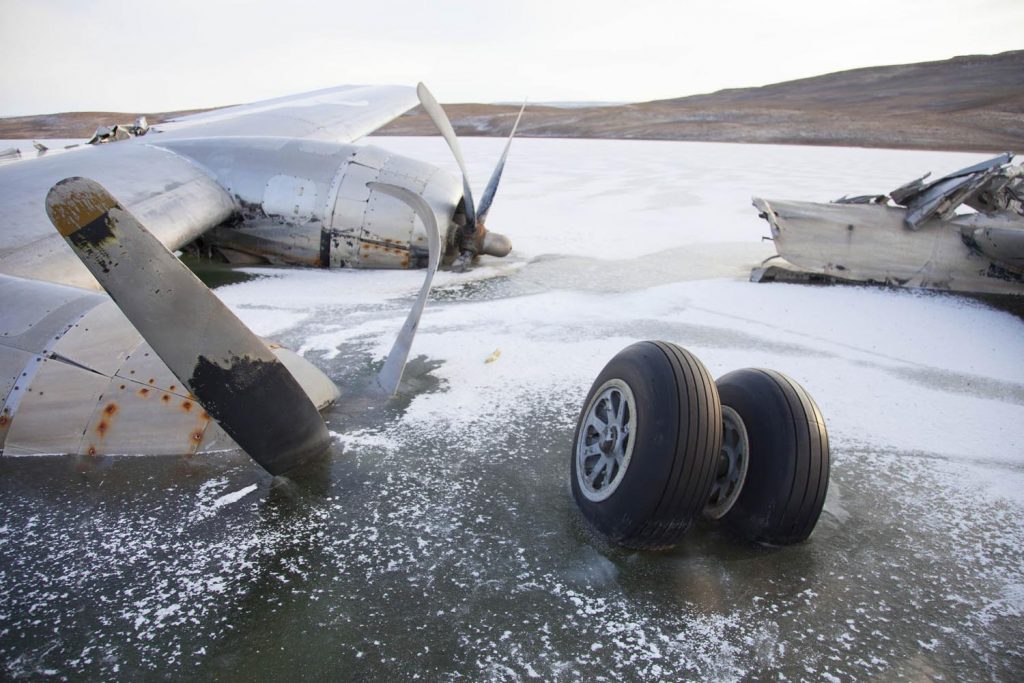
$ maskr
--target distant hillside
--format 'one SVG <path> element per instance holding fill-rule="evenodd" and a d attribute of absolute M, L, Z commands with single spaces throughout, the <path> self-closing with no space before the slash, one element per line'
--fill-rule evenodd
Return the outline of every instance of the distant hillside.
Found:
<path fill-rule="evenodd" d="M 731 89 L 708 94 L 619 106 L 575 108 L 529 107 L 519 130 L 522 136 L 692 140 L 992 151 L 1024 151 L 1024 50 L 995 55 L 958 57 L 943 61 L 906 65 L 865 68 L 753 88 Z M 445 106 L 459 135 L 507 135 L 515 106 L 458 104 Z M 378 134 L 432 134 L 432 126 L 418 108 L 385 127 Z"/>
<path fill-rule="evenodd" d="M 119 112 L 74 112 L 0 118 L 0 139 L 90 138 L 100 125 L 131 124 L 139 115 L 145 115 L 151 125 L 179 116 L 208 111 L 205 109 L 171 112 L 142 114 Z"/>
<path fill-rule="evenodd" d="M 723 90 L 715 93 L 626 105 L 573 107 L 529 106 L 519 129 L 522 137 L 571 137 L 686 140 L 858 146 L 983 151 L 1024 151 L 1024 50 L 993 55 L 968 56 L 935 62 L 858 69 L 759 87 Z M 0 138 L 88 137 L 99 124 L 133 121 L 135 114 L 108 113 L 61 114 L 0 119 Z M 457 133 L 466 136 L 507 135 L 518 108 L 511 105 L 445 104 Z M 435 135 L 436 130 L 418 107 L 377 132 L 382 135 Z M 149 114 L 151 124 L 184 113 Z"/>
<path fill-rule="evenodd" d="M 791 109 L 797 102 L 801 110 L 859 111 L 883 114 L 898 111 L 955 112 L 985 110 L 1024 114 L 1024 50 L 989 56 L 965 56 L 943 61 L 857 69 L 754 88 L 729 89 L 710 94 L 679 98 L 651 103 L 692 107 L 725 106 Z"/>

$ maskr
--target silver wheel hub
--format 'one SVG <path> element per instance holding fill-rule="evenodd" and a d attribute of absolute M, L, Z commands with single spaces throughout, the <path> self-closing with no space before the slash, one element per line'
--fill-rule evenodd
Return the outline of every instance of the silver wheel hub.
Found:
<path fill-rule="evenodd" d="M 749 461 L 749 443 L 746 428 L 739 414 L 728 406 L 722 405 L 722 422 L 723 436 L 714 479 L 708 501 L 703 511 L 704 516 L 710 519 L 719 519 L 726 515 L 733 506 L 741 493 L 748 469 Z"/>
<path fill-rule="evenodd" d="M 600 387 L 586 407 L 575 446 L 575 466 L 577 483 L 581 492 L 589 501 L 598 502 L 605 500 L 618 488 L 628 467 L 632 453 L 636 423 L 635 399 L 628 385 L 620 379 L 610 379 Z"/>

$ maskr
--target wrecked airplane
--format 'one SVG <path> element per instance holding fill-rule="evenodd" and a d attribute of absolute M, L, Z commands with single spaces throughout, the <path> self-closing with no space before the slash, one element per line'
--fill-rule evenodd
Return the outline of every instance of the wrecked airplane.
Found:
<path fill-rule="evenodd" d="M 483 227 L 499 183 L 512 135 L 477 207 L 470 191 L 461 152 L 443 110 L 421 83 L 419 87 L 346 86 L 188 116 L 149 132 L 61 154 L 0 167 L 0 295 L 6 303 L 0 313 L 0 453 L 4 455 L 185 455 L 241 448 L 273 475 L 288 471 L 327 446 L 329 438 L 318 411 L 338 398 L 339 390 L 328 377 L 298 355 L 258 339 L 171 253 L 202 237 L 210 245 L 270 261 L 327 267 L 427 268 L 423 286 L 374 384 L 384 395 L 396 392 L 436 268 L 443 261 L 464 268 L 481 254 L 504 256 L 512 249 L 508 239 Z M 463 172 L 461 182 L 436 167 L 373 147 L 349 144 L 413 107 L 418 100 L 438 125 Z"/>
<path fill-rule="evenodd" d="M 928 173 L 884 195 L 844 197 L 827 204 L 754 198 L 752 203 L 771 228 L 771 238 L 778 253 L 752 272 L 751 281 L 854 282 L 976 293 L 1024 295 L 1024 166 L 1012 163 L 1013 154 L 1007 153 L 927 183 Z"/>
<path fill-rule="evenodd" d="M 114 124 L 110 126 L 102 125 L 97 128 L 93 135 L 86 143 L 91 145 L 100 144 L 130 139 L 136 137 L 142 136 L 149 132 L 150 127 L 145 116 L 139 116 L 133 124 Z"/>

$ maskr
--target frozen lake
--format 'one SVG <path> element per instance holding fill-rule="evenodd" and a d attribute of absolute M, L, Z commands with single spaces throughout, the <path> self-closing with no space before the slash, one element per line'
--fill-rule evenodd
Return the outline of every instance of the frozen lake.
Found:
<path fill-rule="evenodd" d="M 973 154 L 695 143 L 523 139 L 515 143 L 488 226 L 512 238 L 514 253 L 463 274 L 439 273 L 398 399 L 380 403 L 363 395 L 420 285 L 422 273 L 252 269 L 257 278 L 216 291 L 257 332 L 301 351 L 343 387 L 343 398 L 326 416 L 336 440 L 331 455 L 293 481 L 272 478 L 241 454 L 192 460 L 124 458 L 88 463 L 60 458 L 0 459 L 0 655 L 7 677 L 448 680 L 850 680 L 875 679 L 1021 680 L 1024 660 L 1024 321 L 965 297 L 863 288 L 748 283 L 749 269 L 773 253 L 750 196 L 826 201 L 847 194 L 883 193 L 930 170 L 936 176 L 986 158 Z M 832 477 L 822 518 L 807 543 L 782 549 L 745 544 L 701 521 L 672 552 L 636 553 L 611 548 L 583 528 L 568 489 L 569 453 L 575 421 L 590 383 L 617 350 L 642 338 L 671 340 L 695 352 L 716 377 L 741 367 L 772 367 L 798 380 L 819 403 L 831 437 Z M 440 138 L 376 138 L 372 142 L 456 171 Z M 462 140 L 478 193 L 504 141 Z"/>

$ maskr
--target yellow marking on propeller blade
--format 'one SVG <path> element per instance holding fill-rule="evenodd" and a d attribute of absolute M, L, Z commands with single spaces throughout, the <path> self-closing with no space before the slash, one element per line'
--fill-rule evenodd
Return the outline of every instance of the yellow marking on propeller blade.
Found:
<path fill-rule="evenodd" d="M 50 189 L 46 199 L 46 210 L 50 219 L 61 235 L 67 237 L 93 222 L 111 209 L 117 207 L 117 201 L 96 182 L 83 178 L 75 177 L 60 181 Z"/>

